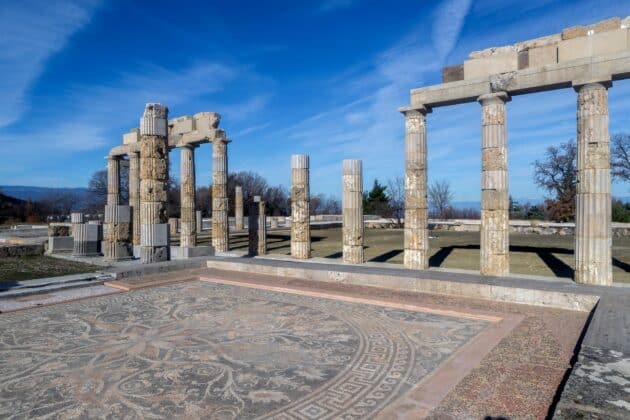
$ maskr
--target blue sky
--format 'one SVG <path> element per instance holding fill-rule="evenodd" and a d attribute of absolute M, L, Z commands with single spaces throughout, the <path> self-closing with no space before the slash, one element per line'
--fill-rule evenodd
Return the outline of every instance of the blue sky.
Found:
<path fill-rule="evenodd" d="M 396 109 L 409 103 L 409 89 L 439 83 L 442 66 L 461 63 L 470 51 L 512 43 L 561 31 L 564 27 L 590 23 L 609 17 L 630 15 L 630 1 L 470 0 L 416 1 L 323 0 L 319 1 L 147 1 L 97 0 L 15 1 L 1 0 L 0 9 L 0 185 L 85 186 L 93 172 L 104 167 L 107 150 L 121 142 L 121 134 L 136 126 L 145 102 L 165 102 L 173 117 L 205 111 L 219 112 L 230 139 L 230 171 L 251 170 L 260 173 L 272 184 L 290 185 L 290 154 L 307 152 L 311 157 L 312 192 L 340 195 L 341 159 L 363 158 L 365 185 L 404 174 L 404 120 Z M 546 147 L 575 137 L 575 92 L 567 90 L 515 97 L 508 105 L 509 170 L 511 192 L 515 197 L 538 198 L 544 194 L 532 184 L 532 161 L 543 156 Z M 480 106 L 476 103 L 436 109 L 428 118 L 429 180 L 449 180 L 457 201 L 480 199 Z M 630 81 L 620 81 L 610 91 L 611 132 L 630 131 Z M 208 185 L 211 178 L 211 149 L 207 146 L 197 149 L 197 184 Z M 614 184 L 614 195 L 630 195 L 629 184 Z M 179 153 L 171 153 L 173 174 L 179 175 Z"/>

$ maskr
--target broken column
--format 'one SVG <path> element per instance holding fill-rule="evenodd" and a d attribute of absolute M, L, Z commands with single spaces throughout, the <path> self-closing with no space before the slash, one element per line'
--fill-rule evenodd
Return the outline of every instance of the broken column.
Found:
<path fill-rule="evenodd" d="M 72 227 L 71 236 L 75 237 L 75 230 L 77 226 L 78 225 L 84 223 L 84 217 L 83 213 L 78 212 L 74 212 L 72 213 L 71 214 L 71 221 Z"/>
<path fill-rule="evenodd" d="M 239 231 L 243 230 L 243 194 L 241 186 L 236 186 L 235 189 L 235 231 Z"/>
<path fill-rule="evenodd" d="M 150 103 L 145 106 L 144 114 L 140 120 L 140 132 L 141 186 L 140 190 L 141 236 L 141 263 L 147 263 L 169 260 L 169 242 L 167 200 L 168 168 L 168 159 L 167 122 L 168 108 L 162 104 Z"/>
<path fill-rule="evenodd" d="M 507 150 L 505 103 L 511 99 L 506 92 L 498 92 L 482 95 L 478 99 L 482 106 L 482 192 L 480 266 L 481 275 L 504 276 L 509 273 L 509 208 Z"/>
<path fill-rule="evenodd" d="M 361 160 L 344 160 L 342 173 L 343 177 L 342 207 L 343 211 L 343 261 L 347 263 L 359 264 L 364 262 L 363 242 L 364 238 L 363 203 L 362 164 Z"/>
<path fill-rule="evenodd" d="M 134 246 L 140 246 L 141 233 L 140 210 L 140 153 L 137 151 L 133 151 L 129 153 L 129 206 L 131 207 L 132 225 L 132 242 Z"/>
<path fill-rule="evenodd" d="M 309 155 L 293 155 L 291 160 L 292 176 L 291 207 L 292 212 L 291 239 L 291 254 L 293 258 L 304 259 L 309 259 L 311 255 L 310 232 L 310 193 L 309 170 Z"/>
<path fill-rule="evenodd" d="M 196 189 L 195 180 L 195 146 L 191 145 L 181 146 L 181 203 L 181 223 L 179 228 L 180 234 L 180 246 L 187 248 L 197 246 L 197 220 L 195 212 L 195 205 L 197 201 L 195 189 Z"/>
<path fill-rule="evenodd" d="M 198 210 L 196 212 L 196 229 L 197 233 L 201 233 L 203 229 L 203 225 L 202 212 Z"/>
<path fill-rule="evenodd" d="M 218 138 L 213 141 L 213 175 L 212 198 L 212 243 L 216 251 L 221 252 L 227 252 L 229 249 L 229 226 L 228 211 L 227 178 L 228 165 L 227 156 L 227 148 L 228 140 L 224 138 Z"/>
<path fill-rule="evenodd" d="M 102 251 L 106 260 L 117 261 L 127 259 L 133 256 L 133 252 L 131 242 L 131 218 L 130 207 L 125 205 L 120 204 L 120 156 L 108 156 L 108 186 L 107 203 L 105 210 L 103 232 L 103 244 L 104 248 Z"/>
<path fill-rule="evenodd" d="M 429 257 L 428 212 L 427 187 L 427 150 L 426 127 L 426 114 L 431 110 L 422 106 L 416 109 L 404 110 L 406 132 L 405 137 L 406 149 L 405 172 L 405 204 L 404 227 L 404 267 L 411 269 L 427 269 Z"/>
<path fill-rule="evenodd" d="M 261 255 L 266 255 L 266 230 L 265 203 L 262 201 L 260 196 L 254 196 L 253 201 L 249 206 L 248 221 L 249 253 L 250 256 Z"/>
<path fill-rule="evenodd" d="M 99 225 L 84 223 L 79 223 L 75 225 L 73 224 L 74 237 L 73 244 L 73 251 L 72 255 L 79 257 L 95 256 L 99 254 L 98 248 L 99 240 Z"/>
<path fill-rule="evenodd" d="M 576 87 L 578 93 L 577 108 L 577 188 L 575 242 L 575 281 L 582 284 L 612 285 L 612 268 L 611 195 L 610 158 L 610 146 L 607 83 L 591 83 Z"/>

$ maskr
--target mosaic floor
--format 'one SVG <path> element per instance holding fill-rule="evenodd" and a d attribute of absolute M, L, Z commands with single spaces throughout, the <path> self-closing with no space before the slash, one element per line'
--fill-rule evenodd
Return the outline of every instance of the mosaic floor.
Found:
<path fill-rule="evenodd" d="M 485 321 L 461 318 L 247 288 L 195 281 L 0 315 L 0 418 L 17 418 L 42 416 L 135 418 L 176 417 L 249 418 L 369 418 L 403 395 L 489 324 Z"/>

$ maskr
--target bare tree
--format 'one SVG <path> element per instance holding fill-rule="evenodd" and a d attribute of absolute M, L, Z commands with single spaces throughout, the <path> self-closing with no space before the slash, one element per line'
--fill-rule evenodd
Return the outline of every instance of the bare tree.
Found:
<path fill-rule="evenodd" d="M 402 219 L 404 218 L 405 202 L 405 192 L 404 177 L 396 177 L 388 180 L 388 187 L 389 203 L 391 211 L 393 217 L 397 219 L 397 223 L 399 226 L 402 225 Z"/>
<path fill-rule="evenodd" d="M 556 221 L 568 221 L 574 219 L 577 178 L 576 159 L 577 151 L 575 142 L 570 141 L 559 146 L 560 147 L 551 146 L 547 148 L 544 160 L 534 162 L 534 180 L 537 185 L 545 190 L 552 195 L 546 202 L 548 217 Z"/>
<path fill-rule="evenodd" d="M 446 179 L 441 181 L 434 181 L 429 188 L 428 195 L 429 201 L 429 205 L 431 212 L 435 217 L 442 218 L 447 218 L 451 204 L 453 199 L 453 195 L 450 189 L 450 184 Z"/>
<path fill-rule="evenodd" d="M 611 172 L 614 178 L 621 181 L 630 181 L 630 134 L 626 133 L 620 133 L 612 136 L 611 161 Z"/>
<path fill-rule="evenodd" d="M 107 179 L 107 168 L 94 172 L 88 184 L 88 194 L 86 206 L 88 210 L 93 210 L 102 209 L 106 203 L 107 199 L 108 180 Z M 120 187 L 121 203 L 125 203 L 128 201 L 129 181 L 129 162 L 124 160 L 120 162 Z"/>

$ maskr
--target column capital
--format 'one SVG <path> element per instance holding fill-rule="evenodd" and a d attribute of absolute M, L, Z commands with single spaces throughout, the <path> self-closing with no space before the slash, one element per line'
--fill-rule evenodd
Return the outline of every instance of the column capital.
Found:
<path fill-rule="evenodd" d="M 581 81 L 572 81 L 572 85 L 574 89 L 578 93 L 584 89 L 590 90 L 591 89 L 595 90 L 606 89 L 606 90 L 612 87 L 612 80 L 590 81 Z"/>
<path fill-rule="evenodd" d="M 432 112 L 432 108 L 428 106 L 421 105 L 417 105 L 413 107 L 403 107 L 399 108 L 399 112 L 400 112 L 406 116 L 411 116 L 417 113 L 424 115 L 425 115 Z"/>
<path fill-rule="evenodd" d="M 108 161 L 120 161 L 122 158 L 122 156 L 118 155 L 106 155 L 104 159 Z"/>
<path fill-rule="evenodd" d="M 511 101 L 511 96 L 507 92 L 501 91 L 502 92 L 497 92 L 484 94 L 478 97 L 477 101 L 483 105 L 487 105 L 500 102 L 505 103 Z"/>
<path fill-rule="evenodd" d="M 199 147 L 199 144 L 193 143 L 180 143 L 175 146 L 177 148 L 184 149 L 188 149 L 193 150 Z"/>

